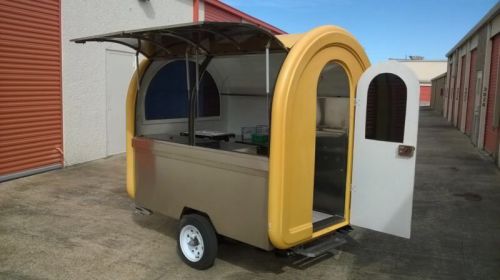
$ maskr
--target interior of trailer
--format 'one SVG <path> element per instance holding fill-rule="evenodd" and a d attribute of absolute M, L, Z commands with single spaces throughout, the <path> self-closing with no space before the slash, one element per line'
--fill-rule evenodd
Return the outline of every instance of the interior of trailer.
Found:
<path fill-rule="evenodd" d="M 194 124 L 195 137 L 193 145 L 208 148 L 268 157 L 269 151 L 269 130 L 272 99 L 272 90 L 267 91 L 266 87 L 273 88 L 281 65 L 286 57 L 284 52 L 269 54 L 269 86 L 266 85 L 266 55 L 263 51 L 261 54 L 249 54 L 214 57 L 199 76 L 198 82 L 195 76 L 201 65 L 196 63 L 196 58 L 156 60 L 152 62 L 143 77 L 141 88 L 137 96 L 136 125 L 137 136 L 189 145 L 189 123 L 191 117 Z M 199 86 L 195 99 L 195 113 L 190 117 L 188 91 Z M 205 57 L 200 56 L 197 61 L 204 61 Z"/>
<path fill-rule="evenodd" d="M 336 62 L 329 62 L 323 69 L 319 78 L 317 90 L 316 131 L 315 170 L 313 202 L 313 230 L 315 231 L 344 221 L 347 162 L 349 131 L 349 106 L 350 96 L 349 79 L 345 70 L 342 65 Z"/>

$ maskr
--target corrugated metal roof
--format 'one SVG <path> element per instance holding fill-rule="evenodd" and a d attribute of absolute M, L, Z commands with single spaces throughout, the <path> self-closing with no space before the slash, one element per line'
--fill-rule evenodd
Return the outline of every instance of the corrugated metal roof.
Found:
<path fill-rule="evenodd" d="M 245 22 L 248 22 L 260 27 L 268 30 L 275 34 L 286 34 L 286 32 L 270 24 L 252 16 L 237 9 L 220 1 L 216 0 L 205 0 L 205 7 L 212 7 L 217 9 L 220 11 L 226 12 L 226 16 L 228 14 L 232 14 L 235 20 L 236 16 Z M 225 21 L 227 18 L 223 16 L 222 17 L 220 12 L 215 15 L 218 20 Z M 214 8 L 208 12 L 209 18 L 205 20 L 210 20 L 210 12 L 214 12 Z M 205 16 L 207 16 L 207 13 L 205 9 Z"/>

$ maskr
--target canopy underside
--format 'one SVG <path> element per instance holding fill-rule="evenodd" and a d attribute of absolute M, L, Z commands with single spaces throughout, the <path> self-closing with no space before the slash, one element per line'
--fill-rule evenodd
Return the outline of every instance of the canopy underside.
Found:
<path fill-rule="evenodd" d="M 250 24 L 244 23 L 214 22 L 202 22 L 200 23 L 158 27 L 145 29 L 119 32 L 81 38 L 70 40 L 79 43 L 83 43 L 91 41 L 103 42 L 103 41 L 121 44 L 129 47 L 144 55 L 149 59 L 184 57 L 187 53 L 191 54 L 196 51 L 199 55 L 216 56 L 260 53 L 264 52 L 267 45 L 271 52 L 287 51 L 287 48 L 272 34 L 266 30 Z"/>

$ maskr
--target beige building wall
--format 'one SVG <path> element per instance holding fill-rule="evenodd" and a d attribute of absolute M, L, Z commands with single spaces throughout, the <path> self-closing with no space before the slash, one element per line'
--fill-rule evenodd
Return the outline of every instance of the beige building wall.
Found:
<path fill-rule="evenodd" d="M 421 86 L 426 85 L 430 85 L 433 78 L 446 72 L 447 70 L 447 60 L 396 60 L 413 70 L 417 76 L 419 80 Z"/>

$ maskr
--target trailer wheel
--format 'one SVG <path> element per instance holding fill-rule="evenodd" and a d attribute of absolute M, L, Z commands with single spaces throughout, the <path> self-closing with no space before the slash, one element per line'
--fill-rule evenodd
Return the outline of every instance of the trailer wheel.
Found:
<path fill-rule="evenodd" d="M 183 261 L 190 266 L 196 269 L 202 270 L 210 268 L 214 263 L 217 253 L 218 246 L 216 233 L 210 221 L 205 217 L 195 214 L 189 214 L 183 216 L 181 219 L 178 232 L 177 247 L 178 253 Z"/>

